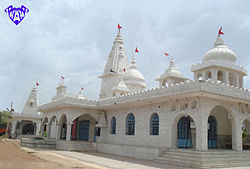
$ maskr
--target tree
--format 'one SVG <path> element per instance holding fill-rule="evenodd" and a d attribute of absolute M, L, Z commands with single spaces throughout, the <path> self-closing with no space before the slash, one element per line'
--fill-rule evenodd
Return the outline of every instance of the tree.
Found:
<path fill-rule="evenodd" d="M 4 125 L 8 125 L 6 124 L 12 122 L 12 119 L 10 117 L 10 112 L 8 111 L 4 111 L 0 112 L 0 124 Z"/>

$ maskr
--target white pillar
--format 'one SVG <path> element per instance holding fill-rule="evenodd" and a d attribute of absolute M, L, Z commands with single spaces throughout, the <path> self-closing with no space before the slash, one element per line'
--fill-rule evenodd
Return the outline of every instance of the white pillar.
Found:
<path fill-rule="evenodd" d="M 225 71 L 225 84 L 228 85 L 229 83 L 229 72 L 227 71 Z"/>
<path fill-rule="evenodd" d="M 208 113 L 200 112 L 199 116 L 195 122 L 196 128 L 196 150 L 207 150 L 208 148 L 208 143 L 207 145 L 208 139 L 208 123 L 207 125 L 208 121 L 206 114 Z"/>
<path fill-rule="evenodd" d="M 232 124 L 232 149 L 234 150 L 241 151 L 243 149 L 242 146 L 242 121 L 238 119 L 239 120 L 237 120 L 234 122 L 232 122 L 233 126 Z"/>
<path fill-rule="evenodd" d="M 71 127 L 72 123 L 70 122 L 67 123 L 67 128 L 66 141 L 70 141 L 71 139 L 71 129 L 72 125 Z"/>
<path fill-rule="evenodd" d="M 16 129 L 16 126 L 17 122 L 18 121 L 14 120 L 13 119 L 12 128 L 11 134 L 15 134 L 16 130 L 15 132 Z"/>
<path fill-rule="evenodd" d="M 239 87 L 239 76 L 240 75 L 236 74 L 236 87 Z"/>
<path fill-rule="evenodd" d="M 56 140 L 60 140 L 61 134 L 61 128 L 62 124 L 60 122 L 57 127 L 57 135 Z"/>
<path fill-rule="evenodd" d="M 47 131 L 47 137 L 49 140 L 50 136 L 51 126 L 52 125 L 48 123 L 46 131 Z"/>
<path fill-rule="evenodd" d="M 41 123 L 40 122 L 36 122 L 36 136 L 39 136 L 40 129 L 41 127 Z"/>
<path fill-rule="evenodd" d="M 212 77 L 212 81 L 217 81 L 217 70 L 212 70 L 211 73 Z"/>

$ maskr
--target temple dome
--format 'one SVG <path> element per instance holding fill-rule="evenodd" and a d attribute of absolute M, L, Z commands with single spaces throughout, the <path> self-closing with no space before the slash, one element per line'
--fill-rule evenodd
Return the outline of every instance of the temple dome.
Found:
<path fill-rule="evenodd" d="M 235 53 L 225 45 L 223 39 L 219 36 L 218 36 L 214 44 L 214 47 L 211 49 L 204 55 L 203 60 L 204 62 L 214 60 L 221 60 L 227 62 L 232 62 L 234 63 L 236 61 L 237 57 Z"/>
<path fill-rule="evenodd" d="M 131 89 L 131 86 L 136 86 L 140 87 L 141 90 L 145 88 L 146 87 L 145 80 L 144 76 L 142 74 L 137 68 L 136 64 L 135 63 L 135 59 L 133 58 L 132 57 L 131 64 L 128 69 L 124 76 L 124 81 L 127 86 L 132 90 L 134 89 Z"/>

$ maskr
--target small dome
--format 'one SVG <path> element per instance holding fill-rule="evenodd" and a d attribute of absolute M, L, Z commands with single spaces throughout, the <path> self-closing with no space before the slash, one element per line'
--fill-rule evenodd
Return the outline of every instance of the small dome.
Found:
<path fill-rule="evenodd" d="M 164 73 L 160 76 L 161 77 L 155 80 L 161 81 L 165 79 L 166 80 L 169 78 L 185 79 L 183 75 L 177 68 L 174 63 L 173 59 L 171 59 L 170 62 L 168 69 L 166 69 Z"/>
<path fill-rule="evenodd" d="M 211 49 L 204 55 L 203 60 L 203 61 L 218 60 L 222 60 L 228 62 L 235 62 L 237 58 L 236 54 L 230 49 L 225 45 L 223 40 L 219 35 L 216 40 L 214 44 L 214 47 Z"/>
<path fill-rule="evenodd" d="M 117 85 L 112 88 L 112 91 L 129 92 L 130 91 L 124 82 L 122 78 L 123 77 L 119 77 L 119 80 Z"/>
<path fill-rule="evenodd" d="M 77 97 L 79 99 L 86 100 L 88 99 L 84 97 L 83 91 L 83 87 L 82 86 Z"/>
<path fill-rule="evenodd" d="M 138 70 L 136 65 L 135 64 L 135 60 L 136 59 L 132 58 L 131 65 L 130 65 L 128 70 L 127 71 L 124 76 L 124 80 L 126 84 L 138 86 L 140 86 L 144 88 L 146 87 L 145 80 L 145 79 L 141 72 L 139 71 Z"/>

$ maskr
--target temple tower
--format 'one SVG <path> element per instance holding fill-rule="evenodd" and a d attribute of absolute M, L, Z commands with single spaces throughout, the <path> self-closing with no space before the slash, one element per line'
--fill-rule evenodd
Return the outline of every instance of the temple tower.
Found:
<path fill-rule="evenodd" d="M 124 68 L 127 69 L 128 62 L 126 56 L 125 57 L 124 43 L 119 30 L 117 35 L 113 43 L 113 45 L 104 69 L 103 75 L 99 76 L 102 80 L 101 88 L 99 96 L 100 99 L 108 97 L 111 97 L 113 93 L 112 92 L 113 87 L 119 83 L 119 77 L 120 77 L 124 76 L 122 72 Z"/>

